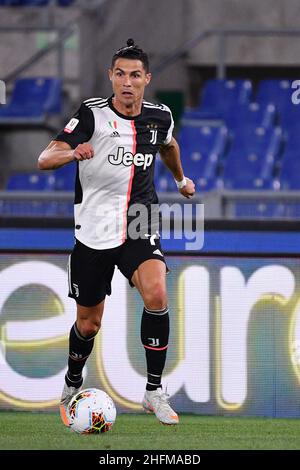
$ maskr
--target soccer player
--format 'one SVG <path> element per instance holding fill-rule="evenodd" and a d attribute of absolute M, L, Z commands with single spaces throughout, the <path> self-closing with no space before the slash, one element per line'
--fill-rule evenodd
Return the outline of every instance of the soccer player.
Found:
<path fill-rule="evenodd" d="M 147 383 L 142 405 L 146 412 L 154 412 L 161 424 L 178 424 L 178 416 L 168 403 L 168 395 L 162 391 L 161 379 L 166 360 L 169 332 L 169 313 L 166 286 L 166 264 L 160 243 L 155 215 L 147 218 L 141 224 L 140 237 L 130 237 L 130 223 L 135 217 L 129 214 L 134 204 L 140 204 L 149 209 L 158 202 L 153 182 L 155 155 L 159 151 L 164 162 L 174 176 L 178 189 L 183 196 L 191 198 L 195 191 L 194 182 L 183 175 L 178 144 L 172 136 L 173 121 L 170 109 L 163 105 L 153 104 L 143 100 L 144 92 L 151 79 L 147 54 L 129 39 L 126 47 L 121 48 L 114 54 L 109 72 L 109 78 L 112 84 L 113 94 L 109 99 L 93 98 L 85 100 L 67 125 L 39 156 L 38 167 L 42 170 L 53 170 L 75 160 L 77 167 L 74 208 L 75 214 L 75 245 L 69 259 L 68 273 L 69 281 L 69 295 L 77 302 L 77 319 L 70 331 L 68 367 L 60 405 L 61 416 L 64 423 L 69 426 L 67 410 L 69 402 L 82 386 L 82 370 L 92 351 L 95 337 L 100 329 L 106 295 L 111 295 L 111 282 L 116 265 L 132 286 L 137 288 L 144 302 L 141 324 L 141 340 L 145 349 L 147 368 Z"/>

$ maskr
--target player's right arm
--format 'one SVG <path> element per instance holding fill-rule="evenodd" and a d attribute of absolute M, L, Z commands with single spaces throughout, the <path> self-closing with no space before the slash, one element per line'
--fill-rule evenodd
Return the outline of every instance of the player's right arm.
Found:
<path fill-rule="evenodd" d="M 92 146 L 88 143 L 84 143 L 80 144 L 73 150 L 68 142 L 56 141 L 54 140 L 50 142 L 46 149 L 41 153 L 38 159 L 38 168 L 41 170 L 53 170 L 58 168 L 74 160 L 79 161 L 86 160 L 94 157 L 94 150 Z"/>

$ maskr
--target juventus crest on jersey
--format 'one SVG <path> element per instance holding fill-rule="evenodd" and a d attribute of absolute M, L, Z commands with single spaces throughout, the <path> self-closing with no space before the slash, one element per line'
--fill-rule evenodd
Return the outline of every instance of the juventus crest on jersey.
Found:
<path fill-rule="evenodd" d="M 73 149 L 81 143 L 88 142 L 94 147 L 94 158 L 77 162 L 77 172 L 75 190 L 75 235 L 78 240 L 90 247 L 96 249 L 104 249 L 116 247 L 125 242 L 127 230 L 127 215 L 129 207 L 136 203 L 143 204 L 150 208 L 151 204 L 157 204 L 158 200 L 153 182 L 155 158 L 160 146 L 170 143 L 174 124 L 171 112 L 168 107 L 143 101 L 141 115 L 130 117 L 121 114 L 114 108 L 111 97 L 107 99 L 93 98 L 84 101 L 77 112 L 57 137 L 56 140 L 67 142 Z"/>

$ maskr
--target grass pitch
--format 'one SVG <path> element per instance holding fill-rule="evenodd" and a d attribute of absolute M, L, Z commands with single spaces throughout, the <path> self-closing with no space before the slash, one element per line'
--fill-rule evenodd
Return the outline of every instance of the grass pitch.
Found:
<path fill-rule="evenodd" d="M 299 419 L 289 419 L 210 417 L 191 415 L 181 415 L 179 426 L 162 426 L 154 416 L 125 414 L 117 416 L 117 420 L 112 430 L 105 434 L 97 435 L 78 435 L 62 425 L 58 414 L 41 414 L 26 412 L 0 412 L 1 431 L 0 436 L 0 450 L 107 450 L 164 450 L 245 449 L 300 449 L 300 432 Z"/>

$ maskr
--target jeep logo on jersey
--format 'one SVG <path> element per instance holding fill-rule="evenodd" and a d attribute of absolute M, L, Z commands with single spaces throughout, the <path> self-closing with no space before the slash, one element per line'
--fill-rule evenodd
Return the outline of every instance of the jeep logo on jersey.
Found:
<path fill-rule="evenodd" d="M 133 154 L 130 152 L 125 152 L 124 147 L 118 147 L 117 155 L 111 155 L 113 154 L 108 155 L 108 159 L 111 164 L 116 165 L 122 164 L 125 166 L 129 166 L 133 164 L 138 167 L 143 167 L 143 171 L 152 164 L 153 160 L 153 154 L 149 153 L 150 154 L 145 154 L 139 153 Z"/>

